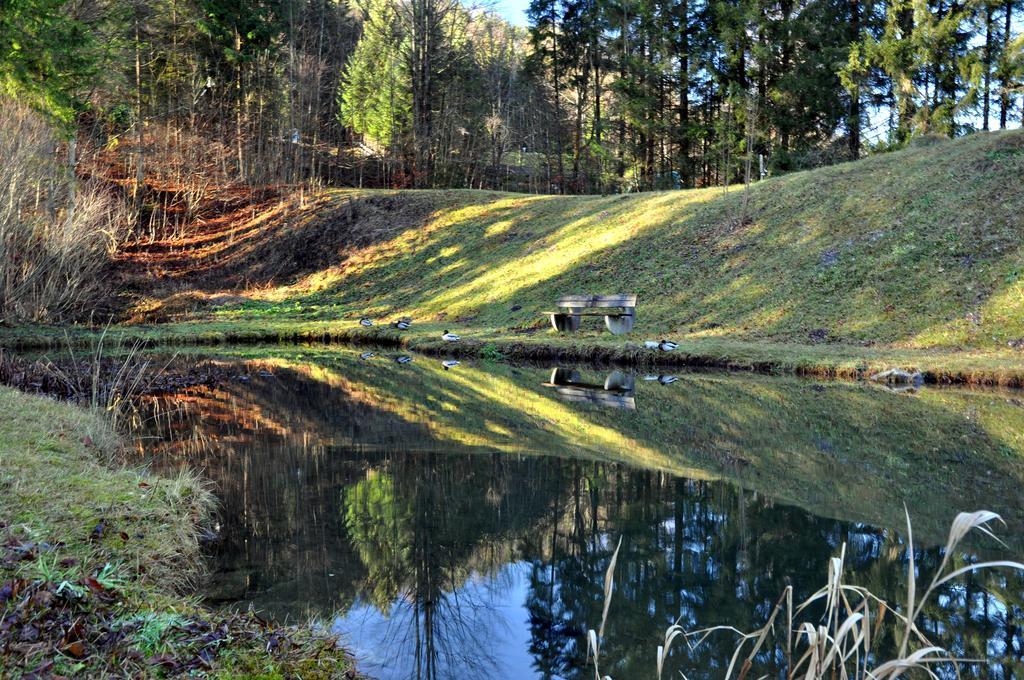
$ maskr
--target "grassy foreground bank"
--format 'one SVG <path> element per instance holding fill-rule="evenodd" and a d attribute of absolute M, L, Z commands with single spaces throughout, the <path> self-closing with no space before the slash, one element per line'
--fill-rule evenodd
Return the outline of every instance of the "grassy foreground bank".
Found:
<path fill-rule="evenodd" d="M 163 479 L 115 465 L 120 443 L 117 435 L 97 413 L 0 387 L 0 551 L 0 676 L 13 677 L 35 673 L 39 676 L 155 677 L 186 672 L 209 677 L 346 677 L 349 659 L 328 640 L 303 631 L 276 628 L 251 614 L 232 615 L 210 612 L 186 595 L 202 572 L 198 538 L 200 524 L 212 511 L 212 497 L 194 476 Z"/>

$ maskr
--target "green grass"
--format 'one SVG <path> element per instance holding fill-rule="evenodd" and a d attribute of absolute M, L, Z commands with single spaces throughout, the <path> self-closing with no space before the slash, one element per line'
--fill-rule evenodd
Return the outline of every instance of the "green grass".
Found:
<path fill-rule="evenodd" d="M 548 359 L 613 361 L 638 366 L 699 366 L 772 373 L 788 373 L 850 379 L 863 378 L 892 367 L 921 371 L 928 382 L 983 384 L 1019 387 L 1024 385 L 1024 356 L 1012 350 L 890 347 L 829 344 L 812 345 L 770 340 L 757 341 L 723 337 L 677 337 L 680 346 L 673 354 L 644 349 L 639 332 L 626 336 L 613 336 L 594 327 L 567 336 L 546 331 L 528 334 L 481 326 L 463 327 L 441 322 L 416 323 L 410 331 L 401 333 L 387 327 L 361 328 L 351 320 L 277 319 L 202 320 L 154 325 L 121 326 L 107 333 L 121 339 L 138 340 L 148 346 L 237 345 L 241 344 L 339 342 L 355 344 L 398 346 L 427 354 L 501 359 Z M 65 333 L 83 345 L 95 341 L 98 330 L 29 328 L 0 329 L 0 346 L 58 349 L 65 344 Z M 445 329 L 455 329 L 463 339 L 456 345 L 439 339 Z"/>
<path fill-rule="evenodd" d="M 270 653 L 260 635 L 265 626 L 240 616 L 226 618 L 204 609 L 190 593 L 202 571 L 197 535 L 200 522 L 212 512 L 212 497 L 194 475 L 184 474 L 169 480 L 115 464 L 122 454 L 120 439 L 99 413 L 0 387 L 0 538 L 0 589 L 36 593 L 31 597 L 0 597 L 0 616 L 13 625 L 13 637 L 22 629 L 42 639 L 22 656 L 0 653 L 4 677 L 16 677 L 52 662 L 54 672 L 71 675 L 148 677 L 162 675 L 160 665 L 148 662 L 157 654 L 186 660 L 195 656 L 199 634 L 222 625 L 228 635 L 214 649 L 211 671 L 218 677 L 285 677 L 340 677 L 350 664 L 342 651 L 323 649 L 323 640 L 309 632 L 291 630 L 280 634 L 299 642 L 287 656 Z M 49 645 L 41 631 L 54 629 L 53 622 L 70 630 L 72 623 L 83 631 L 84 654 L 69 653 L 63 642 Z M 113 643 L 117 653 L 93 651 L 93 641 L 119 628 L 127 632 L 126 643 Z M 138 659 L 118 658 L 137 651 Z"/>
<path fill-rule="evenodd" d="M 849 344 L 868 342 L 915 347 L 999 348 L 1024 335 L 1024 193 L 1017 179 L 1024 170 L 1024 131 L 982 134 L 766 181 L 752 187 L 744 220 L 742 189 L 712 189 L 604 197 L 541 197 L 482 192 L 436 192 L 436 209 L 423 228 L 410 229 L 353 253 L 339 268 L 312 275 L 298 287 L 277 289 L 265 297 L 215 315 L 221 319 L 318 319 L 367 314 L 385 319 L 401 313 L 462 327 L 484 327 L 507 331 L 544 328 L 538 313 L 551 308 L 555 296 L 571 292 L 636 292 L 640 298 L 638 333 L 809 343 L 815 331 L 826 331 L 829 340 Z M 336 200 L 343 205 L 350 192 L 337 192 Z"/>
<path fill-rule="evenodd" d="M 0 515 L 13 530 L 35 541 L 62 542 L 61 552 L 74 559 L 82 570 L 107 563 L 120 564 L 140 577 L 140 587 L 155 582 L 182 585 L 180 575 L 195 571 L 199 551 L 196 539 L 196 517 L 208 511 L 211 499 L 198 481 L 189 475 L 174 479 L 152 478 L 134 470 L 112 466 L 121 443 L 117 435 L 106 423 L 100 414 L 0 387 L 0 412 L 6 414 L 0 424 Z M 105 525 L 101 541 L 96 539 L 96 526 Z"/>
<path fill-rule="evenodd" d="M 746 198 L 741 187 L 598 197 L 537 196 L 468 190 L 413 192 L 335 190 L 318 202 L 314 217 L 296 218 L 304 229 L 343 229 L 349 214 L 364 215 L 368 225 L 347 227 L 361 234 L 358 246 L 342 247 L 329 265 L 256 290 L 238 291 L 246 300 L 191 311 L 183 323 L 136 329 L 132 333 L 163 342 L 259 341 L 347 336 L 358 317 L 368 316 L 385 323 L 406 314 L 417 321 L 410 345 L 424 347 L 445 328 L 494 344 L 504 354 L 543 346 L 580 352 L 584 343 L 598 355 L 626 342 L 666 336 L 681 341 L 694 362 L 831 373 L 861 364 L 921 368 L 936 377 L 1019 384 L 1024 378 L 1024 354 L 1007 346 L 1024 335 L 1024 195 L 1018 179 L 1024 171 L 1024 131 L 986 133 L 767 180 L 753 186 Z M 558 337 L 541 315 L 560 294 L 632 292 L 639 296 L 637 329 L 628 338 L 612 338 L 605 332 Z M 9 330 L 0 331 L 0 345 L 52 343 L 53 331 Z"/>

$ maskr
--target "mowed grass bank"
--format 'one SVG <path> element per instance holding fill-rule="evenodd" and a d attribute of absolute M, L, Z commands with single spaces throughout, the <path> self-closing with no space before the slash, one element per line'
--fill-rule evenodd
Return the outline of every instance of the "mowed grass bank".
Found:
<path fill-rule="evenodd" d="M 761 182 L 745 198 L 740 188 L 666 192 L 608 197 L 536 197 L 478 192 L 435 192 L 437 206 L 423 224 L 357 250 L 336 266 L 303 277 L 296 285 L 275 287 L 254 296 L 252 302 L 217 314 L 221 319 L 373 317 L 387 319 L 400 314 L 462 326 L 516 332 L 547 330 L 538 312 L 550 309 L 557 295 L 578 292 L 636 292 L 640 298 L 637 334 L 815 343 L 882 344 L 904 347 L 1004 348 L 1024 334 L 1024 131 L 975 135 Z M 335 200 L 346 204 L 349 194 L 340 191 Z"/>
<path fill-rule="evenodd" d="M 159 342 L 350 338 L 357 318 L 366 315 L 384 324 L 406 314 L 416 321 L 404 342 L 425 350 L 444 328 L 480 339 L 506 354 L 607 354 L 608 346 L 628 361 L 626 342 L 667 337 L 682 341 L 693 362 L 793 370 L 805 367 L 827 374 L 854 367 L 903 365 L 947 377 L 1013 384 L 1024 376 L 1024 354 L 1016 346 L 1024 334 L 1024 144 L 1024 131 L 976 134 L 952 141 L 929 140 L 903 151 L 759 182 L 746 192 L 740 187 L 601 197 L 532 196 L 476 191 L 333 191 L 289 216 L 237 228 L 215 248 L 207 239 L 201 252 L 159 243 L 162 272 L 153 286 L 160 294 L 139 301 L 134 318 L 171 319 L 180 323 L 137 328 L 132 332 Z M 570 337 L 555 335 L 542 315 L 561 294 L 631 292 L 639 294 L 638 324 L 632 336 L 611 339 L 594 321 L 589 331 Z M 2 344 L 44 344 L 52 333 L 0 332 Z M 270 274 L 266 263 L 286 250 L 290 257 Z"/>
<path fill-rule="evenodd" d="M 0 621 L 0 675 L 11 678 L 34 673 L 33 677 L 160 677 L 185 673 L 207 677 L 343 677 L 350 665 L 346 655 L 329 641 L 303 631 L 278 629 L 252 616 L 211 613 L 190 596 L 203 572 L 198 537 L 201 524 L 213 511 L 212 496 L 195 476 L 186 474 L 169 480 L 117 465 L 121 440 L 98 413 L 0 387 L 0 508 Z"/>

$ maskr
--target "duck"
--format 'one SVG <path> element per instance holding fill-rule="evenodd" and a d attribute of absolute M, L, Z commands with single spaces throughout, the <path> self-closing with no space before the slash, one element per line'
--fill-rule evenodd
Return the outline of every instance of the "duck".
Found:
<path fill-rule="evenodd" d="M 658 382 L 663 385 L 668 385 L 673 383 L 677 381 L 679 377 L 672 375 L 662 375 L 658 377 Z"/>
<path fill-rule="evenodd" d="M 364 352 L 359 355 L 361 360 L 368 360 L 373 358 L 377 355 L 373 352 Z"/>
<path fill-rule="evenodd" d="M 445 330 L 442 336 L 442 340 L 449 342 L 457 342 L 460 340 L 460 336 L 449 331 Z"/>
<path fill-rule="evenodd" d="M 662 351 L 666 352 L 675 350 L 678 346 L 678 343 L 671 341 L 666 340 L 662 339 L 657 347 Z"/>
<path fill-rule="evenodd" d="M 411 356 L 403 355 L 396 358 L 395 361 L 399 364 L 410 364 L 413 360 Z"/>
<path fill-rule="evenodd" d="M 359 320 L 359 325 L 365 327 L 370 327 L 374 325 L 372 320 L 369 319 L 364 317 Z"/>
<path fill-rule="evenodd" d="M 405 318 L 401 318 L 393 324 L 395 328 L 402 331 L 407 330 L 411 327 L 411 319 Z"/>
<path fill-rule="evenodd" d="M 446 371 L 461 364 L 458 360 L 445 360 L 441 362 L 443 367 Z"/>

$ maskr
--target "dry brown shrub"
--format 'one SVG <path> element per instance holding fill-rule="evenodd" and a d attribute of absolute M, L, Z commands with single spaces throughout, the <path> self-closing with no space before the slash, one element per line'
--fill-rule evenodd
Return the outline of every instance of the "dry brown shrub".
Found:
<path fill-rule="evenodd" d="M 59 151 L 63 142 L 41 116 L 25 106 L 6 98 L 0 98 L 0 323 L 59 321 L 88 310 L 102 287 L 101 276 L 127 222 L 123 207 L 96 183 L 79 181 Z"/>

